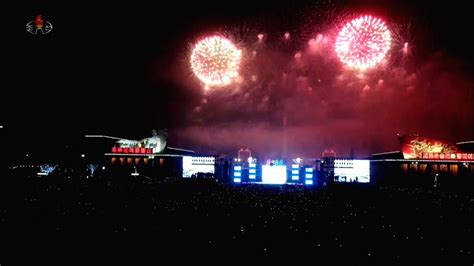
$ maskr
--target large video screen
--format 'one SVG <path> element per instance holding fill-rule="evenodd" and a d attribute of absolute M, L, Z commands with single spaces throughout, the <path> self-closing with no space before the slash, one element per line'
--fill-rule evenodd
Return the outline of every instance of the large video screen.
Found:
<path fill-rule="evenodd" d="M 215 171 L 215 161 L 214 157 L 201 157 L 183 156 L 183 160 L 182 164 L 183 168 L 183 178 L 190 178 L 197 177 L 201 174 L 214 175 Z"/>
<path fill-rule="evenodd" d="M 370 160 L 340 160 L 336 159 L 334 163 L 334 177 L 336 182 L 349 182 L 366 183 L 370 182 Z"/>
<path fill-rule="evenodd" d="M 286 165 L 262 165 L 262 183 L 267 184 L 285 184 L 287 181 L 287 169 Z"/>

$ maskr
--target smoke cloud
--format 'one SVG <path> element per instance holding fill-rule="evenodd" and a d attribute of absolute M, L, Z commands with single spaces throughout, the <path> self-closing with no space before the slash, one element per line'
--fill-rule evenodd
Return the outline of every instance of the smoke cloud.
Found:
<path fill-rule="evenodd" d="M 364 157 L 376 152 L 399 150 L 396 133 L 404 134 L 415 133 L 455 142 L 473 138 L 474 105 L 473 82 L 461 61 L 441 52 L 435 52 L 421 59 L 407 53 L 408 45 L 401 41 L 402 47 L 394 47 L 386 59 L 377 68 L 361 72 L 346 68 L 337 59 L 333 50 L 333 35 L 317 33 L 302 48 L 294 50 L 288 49 L 284 34 L 279 38 L 264 34 L 265 38 L 255 37 L 254 41 L 244 47 L 245 58 L 239 80 L 231 86 L 204 90 L 196 79 L 191 82 L 176 78 L 175 82 L 187 88 L 196 97 L 187 104 L 189 113 L 183 126 L 173 129 L 171 141 L 180 145 L 194 147 L 199 151 L 206 152 L 235 154 L 239 147 L 249 148 L 262 157 L 320 157 L 323 150 L 327 148 L 335 149 L 338 156 L 347 156 L 352 153 L 358 157 Z"/>

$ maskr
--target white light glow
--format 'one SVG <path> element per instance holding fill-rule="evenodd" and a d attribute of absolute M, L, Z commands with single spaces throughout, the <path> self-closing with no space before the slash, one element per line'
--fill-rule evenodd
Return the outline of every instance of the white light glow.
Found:
<path fill-rule="evenodd" d="M 286 165 L 276 165 L 272 166 L 268 165 L 262 165 L 262 183 L 269 184 L 285 184 L 287 180 L 287 169 Z"/>
<path fill-rule="evenodd" d="M 195 175 L 195 177 L 198 173 L 213 174 L 215 173 L 215 162 L 214 157 L 199 157 L 187 156 L 183 156 L 182 162 L 183 170 L 183 178 L 189 178 Z"/>
<path fill-rule="evenodd" d="M 335 159 L 334 177 L 336 182 L 349 182 L 370 183 L 370 160 L 341 160 Z"/>

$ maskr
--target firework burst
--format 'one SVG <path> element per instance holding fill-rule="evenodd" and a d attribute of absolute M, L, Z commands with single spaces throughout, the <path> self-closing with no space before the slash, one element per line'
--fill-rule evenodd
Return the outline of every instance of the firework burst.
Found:
<path fill-rule="evenodd" d="M 230 84 L 239 74 L 239 68 L 241 60 L 241 51 L 228 39 L 218 36 L 210 36 L 212 37 L 207 37 L 197 43 L 193 49 L 190 60 L 191 67 L 194 73 L 207 87 L 212 86 L 224 86 Z"/>
<path fill-rule="evenodd" d="M 342 63 L 346 64 L 347 66 L 362 70 L 373 67 L 381 62 L 385 57 L 391 45 L 391 36 L 390 32 L 383 21 L 381 19 L 369 16 L 362 16 L 347 23 L 339 33 L 336 40 L 335 49 L 337 55 Z"/>

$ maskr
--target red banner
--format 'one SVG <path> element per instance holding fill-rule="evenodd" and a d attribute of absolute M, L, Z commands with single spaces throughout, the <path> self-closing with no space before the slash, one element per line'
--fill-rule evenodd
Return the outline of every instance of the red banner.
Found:
<path fill-rule="evenodd" d="M 421 159 L 430 160 L 454 160 L 458 161 L 467 160 L 474 160 L 474 153 L 422 153 L 421 155 Z"/>
<path fill-rule="evenodd" d="M 400 137 L 399 138 L 401 146 L 401 150 L 405 159 L 420 159 L 422 158 L 422 154 L 426 153 L 428 157 L 423 159 L 454 159 L 458 158 L 457 155 L 460 151 L 456 145 L 444 141 L 413 135 L 409 135 Z M 455 158 L 451 158 L 453 153 Z"/>
<path fill-rule="evenodd" d="M 153 149 L 151 148 L 138 148 L 140 147 L 132 148 L 125 148 L 113 147 L 112 149 L 112 153 L 129 154 L 151 154 L 153 153 Z"/>

